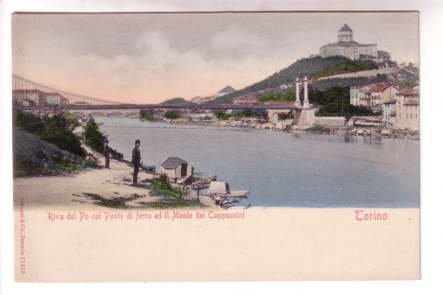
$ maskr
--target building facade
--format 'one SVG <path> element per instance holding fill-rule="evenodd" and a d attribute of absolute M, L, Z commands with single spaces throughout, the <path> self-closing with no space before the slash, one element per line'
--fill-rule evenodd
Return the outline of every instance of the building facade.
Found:
<path fill-rule="evenodd" d="M 41 106 L 56 106 L 65 105 L 69 104 L 69 100 L 61 94 L 57 93 L 50 93 L 46 92 L 36 89 L 26 90 L 28 89 L 17 89 L 13 91 L 13 98 L 18 104 L 22 105 L 29 104 Z"/>
<path fill-rule="evenodd" d="M 321 47 L 319 52 L 320 56 L 324 57 L 335 56 L 343 56 L 353 60 L 365 59 L 369 59 L 373 60 L 377 59 L 378 55 L 377 44 L 364 44 L 357 42 L 353 40 L 353 32 L 351 28 L 345 23 L 340 29 L 337 36 L 337 41 L 333 43 L 327 44 Z"/>
<path fill-rule="evenodd" d="M 370 87 L 371 86 L 366 86 L 362 87 L 352 86 L 354 87 L 350 87 L 350 104 L 354 105 L 355 106 L 360 106 L 364 104 L 366 104 L 366 94 Z"/>
<path fill-rule="evenodd" d="M 391 100 L 384 101 L 382 105 L 382 117 L 383 125 L 386 127 L 394 127 L 396 123 L 396 105 L 397 103 L 395 99 L 389 99 Z"/>
<path fill-rule="evenodd" d="M 394 98 L 398 92 L 398 88 L 391 83 L 387 82 L 381 82 L 383 83 L 378 83 L 369 88 L 367 91 L 368 106 L 372 107 L 376 106 L 380 106 L 383 102 L 390 100 Z"/>
<path fill-rule="evenodd" d="M 394 99 L 398 91 L 397 87 L 391 83 L 387 82 L 383 82 L 362 87 L 350 87 L 350 104 L 357 106 L 364 106 L 374 108 L 380 108 L 382 104 L 386 101 Z"/>
<path fill-rule="evenodd" d="M 26 102 L 32 103 L 33 105 L 37 105 L 42 106 L 46 105 L 46 93 L 37 89 L 33 89 L 29 90 L 25 89 L 17 89 L 12 91 L 13 99 L 17 102 L 22 105 L 26 104 Z"/>
<path fill-rule="evenodd" d="M 69 100 L 63 96 L 57 93 L 46 93 L 46 104 L 52 106 L 60 106 L 69 104 Z"/>
<path fill-rule="evenodd" d="M 420 110 L 419 95 L 417 90 L 411 89 L 401 91 L 397 94 L 396 105 L 396 118 L 395 127 L 402 129 L 419 130 L 420 124 Z"/>

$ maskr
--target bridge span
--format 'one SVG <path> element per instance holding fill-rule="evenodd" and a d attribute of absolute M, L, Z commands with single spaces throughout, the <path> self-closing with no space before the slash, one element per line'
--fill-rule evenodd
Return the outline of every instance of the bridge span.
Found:
<path fill-rule="evenodd" d="M 112 104 L 94 105 L 71 105 L 58 106 L 14 106 L 13 109 L 17 111 L 37 110 L 44 111 L 56 111 L 69 110 L 73 111 L 78 110 L 130 110 L 153 109 L 174 109 L 179 110 L 179 109 L 202 110 L 246 110 L 244 109 L 253 110 L 301 110 L 302 108 L 292 104 L 284 105 L 280 104 L 254 105 L 228 104 L 198 104 L 200 105 L 192 104 L 118 104 L 110 105 Z"/>

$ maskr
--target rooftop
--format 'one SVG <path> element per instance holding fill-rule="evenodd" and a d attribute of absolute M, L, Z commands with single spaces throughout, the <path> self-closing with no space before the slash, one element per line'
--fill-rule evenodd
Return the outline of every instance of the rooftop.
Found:
<path fill-rule="evenodd" d="M 412 89 L 406 89 L 404 90 L 403 90 L 399 92 L 398 91 L 398 95 L 409 96 L 417 96 L 418 94 L 418 92 L 416 90 Z"/>
<path fill-rule="evenodd" d="M 368 90 L 368 93 L 376 93 L 385 91 L 388 88 L 392 86 L 392 84 L 387 82 L 383 82 L 375 85 Z"/>
<path fill-rule="evenodd" d="M 352 29 L 346 24 L 344 24 L 339 31 L 340 32 L 352 32 Z"/>
<path fill-rule="evenodd" d="M 168 157 L 161 165 L 163 168 L 168 169 L 174 169 L 183 164 L 187 164 L 187 161 L 184 160 L 180 158 L 176 157 Z"/>

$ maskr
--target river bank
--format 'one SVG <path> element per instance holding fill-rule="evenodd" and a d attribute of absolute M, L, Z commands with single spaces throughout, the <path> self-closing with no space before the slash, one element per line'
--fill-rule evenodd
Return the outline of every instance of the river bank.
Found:
<path fill-rule="evenodd" d="M 104 158 L 96 152 L 97 168 L 86 168 L 76 172 L 55 176 L 14 177 L 14 207 L 18 206 L 21 201 L 32 207 L 70 208 L 75 209 L 90 209 L 94 207 L 102 207 L 118 209 L 180 208 L 205 207 L 202 202 L 166 197 L 151 189 L 152 184 L 148 183 L 155 176 L 144 171 L 139 171 L 139 182 L 137 186 L 132 185 L 132 174 L 133 168 L 125 162 L 111 160 L 111 169 L 104 169 Z"/>
<path fill-rule="evenodd" d="M 206 126 L 219 127 L 228 127 L 280 131 L 298 134 L 325 134 L 343 136 L 368 137 L 378 137 L 398 139 L 416 140 L 420 140 L 420 132 L 416 130 L 402 129 L 368 126 L 338 126 L 316 125 L 312 127 L 305 127 L 301 128 L 285 121 L 274 123 L 267 121 L 248 118 L 237 120 L 230 119 L 226 120 L 195 120 L 180 118 L 182 119 L 169 120 L 165 119 L 160 121 L 146 121 L 149 122 L 156 122 L 174 125 L 178 125 L 197 126 L 202 127 Z"/>

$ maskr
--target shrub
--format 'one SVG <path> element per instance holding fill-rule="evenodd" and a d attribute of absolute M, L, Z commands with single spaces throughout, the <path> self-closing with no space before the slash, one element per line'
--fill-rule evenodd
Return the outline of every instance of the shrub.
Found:
<path fill-rule="evenodd" d="M 294 92 L 289 90 L 289 91 L 271 94 L 265 95 L 262 96 L 258 99 L 259 103 L 274 102 L 291 102 L 295 101 L 295 96 Z"/>
<path fill-rule="evenodd" d="M 85 143 L 94 149 L 99 152 L 102 152 L 104 147 L 105 136 L 101 133 L 98 126 L 93 118 L 91 117 L 88 121 L 85 127 Z"/>
<path fill-rule="evenodd" d="M 79 156 L 85 156 L 83 149 L 82 150 L 80 141 L 72 131 L 78 124 L 75 118 L 71 117 L 64 113 L 60 113 L 52 116 L 48 116 L 40 117 L 28 112 L 17 112 L 14 118 L 14 125 L 28 132 L 36 135 L 41 139 L 53 144 L 62 149 Z"/>
<path fill-rule="evenodd" d="M 62 149 L 77 155 L 81 156 L 85 155 L 81 145 L 80 141 L 77 137 L 71 130 L 73 129 L 70 122 L 60 115 L 58 115 L 48 118 L 46 118 L 44 122 L 44 126 L 41 131 L 38 132 L 38 136 L 42 139 L 51 143 Z"/>
<path fill-rule="evenodd" d="M 150 121 L 154 121 L 155 120 L 154 113 L 153 115 L 152 111 L 148 110 L 140 110 L 140 118 L 144 120 Z"/>
<path fill-rule="evenodd" d="M 32 133 L 37 133 L 37 132 L 42 130 L 43 126 L 44 126 L 43 121 L 40 117 L 34 115 L 34 114 L 27 112 L 17 112 L 14 117 L 14 125 L 21 128 L 26 131 Z"/>
<path fill-rule="evenodd" d="M 161 175 L 160 178 L 156 179 L 153 181 L 152 190 L 154 193 L 159 193 L 166 196 L 180 199 L 182 196 L 180 190 L 174 188 L 168 183 L 167 176 L 165 175 Z"/>
<path fill-rule="evenodd" d="M 231 115 L 224 112 L 216 112 L 215 115 L 217 119 L 222 120 L 226 120 L 230 118 L 231 116 Z"/>
<path fill-rule="evenodd" d="M 181 117 L 179 113 L 177 111 L 171 110 L 169 110 L 165 112 L 164 117 L 168 119 L 175 120 L 173 119 L 177 119 Z"/>

